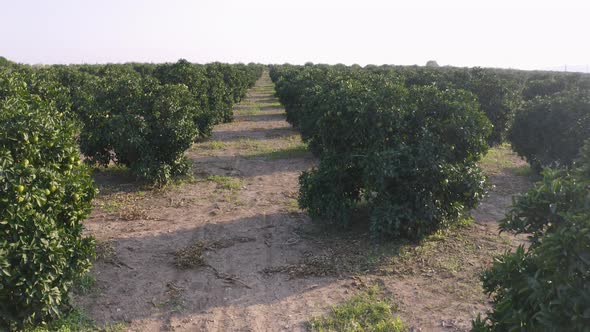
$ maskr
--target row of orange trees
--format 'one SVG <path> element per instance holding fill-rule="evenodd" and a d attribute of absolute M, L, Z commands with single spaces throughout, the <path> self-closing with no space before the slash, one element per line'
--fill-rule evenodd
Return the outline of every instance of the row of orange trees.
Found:
<path fill-rule="evenodd" d="M 414 238 L 422 237 L 458 219 L 484 196 L 486 181 L 476 163 L 488 149 L 487 140 L 492 129 L 490 122 L 480 109 L 475 95 L 465 90 L 448 88 L 443 90 L 433 85 L 406 85 L 403 77 L 394 71 L 376 71 L 344 66 L 283 66 L 271 68 L 271 77 L 275 81 L 277 94 L 286 109 L 288 120 L 299 130 L 311 149 L 320 159 L 319 166 L 301 175 L 299 202 L 314 217 L 347 225 L 359 210 L 367 213 L 373 233 Z"/>
<path fill-rule="evenodd" d="M 543 170 L 543 180 L 525 195 L 516 198 L 513 207 L 501 224 L 502 230 L 530 235 L 530 245 L 498 257 L 491 268 L 481 276 L 485 291 L 493 297 L 493 307 L 484 318 L 478 317 L 473 324 L 474 331 L 587 331 L 590 321 L 590 81 L 589 75 L 455 68 L 326 66 L 309 64 L 304 66 L 273 66 L 271 72 L 277 95 L 287 111 L 287 118 L 298 130 L 321 161 L 318 166 L 300 177 L 300 206 L 317 219 L 345 224 L 360 213 L 367 214 L 371 229 L 376 234 L 418 238 L 445 226 L 481 200 L 486 188 L 485 179 L 476 164 L 489 145 L 509 140 L 516 152 L 527 159 L 536 170 Z"/>
<path fill-rule="evenodd" d="M 72 111 L 68 114 L 81 122 L 80 147 L 88 162 L 106 166 L 113 163 L 127 166 L 138 178 L 157 184 L 164 184 L 174 177 L 187 174 L 189 168 L 183 154 L 195 140 L 209 137 L 213 124 L 232 121 L 232 106 L 241 99 L 261 74 L 262 65 L 232 65 L 217 63 L 200 65 L 181 60 L 176 63 L 156 65 L 150 64 L 99 65 L 91 66 L 56 66 L 38 69 L 23 67 L 15 69 L 31 81 L 31 90 L 57 102 L 62 109 Z M 52 86 L 57 87 L 51 92 L 47 88 Z"/>
<path fill-rule="evenodd" d="M 467 90 L 475 95 L 482 111 L 486 114 L 493 126 L 492 132 L 488 139 L 490 146 L 508 141 L 516 152 L 523 157 L 537 170 L 550 166 L 570 166 L 576 157 L 585 139 L 590 137 L 590 119 L 588 115 L 590 107 L 590 75 L 579 73 L 568 73 L 475 68 L 433 67 L 398 67 L 388 66 L 374 67 L 368 66 L 367 70 L 375 72 L 395 72 L 401 76 L 406 86 L 419 85 L 433 85 L 441 89 L 451 88 Z"/>
<path fill-rule="evenodd" d="M 185 174 L 190 170 L 183 154 L 194 141 L 208 136 L 214 123 L 232 121 L 232 106 L 240 100 L 261 74 L 263 67 L 259 65 L 230 65 L 218 63 L 197 65 L 182 60 L 176 63 L 159 65 L 143 64 L 29 67 L 0 60 L 0 330 L 27 327 L 59 317 L 68 304 L 68 294 L 74 282 L 88 271 L 94 254 L 92 238 L 83 237 L 81 221 L 90 213 L 91 201 L 96 194 L 90 174 L 90 168 L 81 161 L 81 152 L 87 164 L 107 165 L 112 163 L 126 165 L 137 177 L 161 185 L 176 176 Z"/>

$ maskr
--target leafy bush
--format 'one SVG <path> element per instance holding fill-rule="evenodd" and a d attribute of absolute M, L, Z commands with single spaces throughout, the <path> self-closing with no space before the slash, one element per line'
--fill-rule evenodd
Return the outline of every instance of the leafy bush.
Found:
<path fill-rule="evenodd" d="M 465 88 L 476 95 L 481 109 L 486 115 L 493 126 L 491 134 L 488 138 L 489 145 L 498 145 L 505 141 L 506 135 L 512 121 L 516 105 L 516 95 L 510 89 L 509 83 L 499 77 L 493 71 L 480 68 L 475 68 L 470 71 L 470 78 L 467 82 Z"/>
<path fill-rule="evenodd" d="M 527 81 L 522 92 L 522 98 L 525 100 L 531 100 L 537 97 L 547 97 L 559 93 L 569 91 L 585 91 L 586 93 L 590 92 L 590 78 L 587 74 L 575 73 L 540 72 L 532 75 Z"/>
<path fill-rule="evenodd" d="M 525 87 L 522 92 L 522 96 L 524 100 L 531 100 L 539 96 L 549 96 L 562 91 L 566 88 L 564 81 L 557 80 L 554 78 L 550 78 L 548 79 L 532 79 L 527 82 Z"/>
<path fill-rule="evenodd" d="M 313 218 L 348 224 L 358 208 L 362 206 L 368 210 L 371 230 L 377 234 L 411 237 L 421 237 L 458 218 L 465 210 L 474 206 L 484 194 L 485 180 L 475 163 L 487 149 L 486 138 L 490 130 L 489 122 L 480 111 L 473 95 L 465 91 L 448 89 L 443 91 L 433 86 L 404 88 L 396 74 L 379 74 L 341 66 L 312 66 L 298 67 L 272 68 L 279 98 L 286 106 L 288 118 L 301 132 L 303 138 L 320 158 L 319 167 L 301 174 L 299 203 Z"/>
<path fill-rule="evenodd" d="M 9 60 L 4 57 L 0 56 L 0 67 L 8 67 L 13 65 L 14 64 L 13 62 Z"/>
<path fill-rule="evenodd" d="M 231 122 L 233 119 L 233 110 L 234 96 L 229 86 L 227 86 L 225 79 L 225 72 L 222 64 L 216 63 L 214 64 L 206 65 L 206 72 L 208 83 L 208 92 L 207 92 L 209 103 L 209 108 L 215 115 L 214 123 L 220 123 Z"/>
<path fill-rule="evenodd" d="M 590 137 L 590 94 L 576 91 L 559 93 L 548 97 L 539 97 L 525 103 L 516 115 L 509 137 L 513 148 L 518 154 L 526 159 L 537 170 L 549 166 L 568 166 L 572 163 L 584 141 Z"/>
<path fill-rule="evenodd" d="M 543 179 L 536 184 L 534 189 L 529 190 L 526 194 L 520 197 L 513 203 L 513 207 L 501 224 L 502 229 L 519 234 L 530 234 L 530 239 L 534 244 L 541 240 L 544 234 L 553 232 L 567 222 L 568 216 L 578 214 L 588 209 L 588 185 L 587 181 L 579 181 L 572 171 L 565 169 L 548 169 L 543 170 Z"/>
<path fill-rule="evenodd" d="M 476 67 L 472 68 L 432 67 L 418 67 L 414 66 L 400 67 L 382 66 L 377 68 L 371 67 L 370 71 L 382 74 L 393 72 L 398 73 L 403 79 L 404 83 L 407 87 L 416 86 L 428 86 L 433 85 L 442 90 L 449 89 L 462 89 L 473 93 L 477 98 L 480 110 L 484 112 L 492 124 L 492 131 L 488 139 L 488 144 L 493 145 L 501 144 L 504 140 L 511 123 L 513 115 L 519 100 L 519 88 L 522 84 L 518 79 L 509 75 L 498 70 Z"/>
<path fill-rule="evenodd" d="M 85 127 L 80 136 L 81 151 L 89 157 L 89 161 L 108 166 L 110 161 L 128 166 L 134 174 L 141 178 L 157 184 L 165 183 L 173 177 L 186 174 L 190 170 L 183 154 L 193 143 L 199 132 L 194 119 L 204 112 L 192 94 L 185 85 L 175 84 L 160 85 L 157 81 L 150 78 L 142 78 L 135 72 L 115 71 L 100 78 L 93 103 L 84 112 Z"/>
<path fill-rule="evenodd" d="M 580 164 L 572 170 L 545 170 L 544 179 L 525 195 L 516 199 L 512 209 L 501 225 L 502 230 L 530 234 L 531 244 L 527 250 L 522 245 L 513 253 L 506 253 L 496 259 L 492 267 L 483 274 L 482 278 L 484 289 L 489 295 L 493 295 L 493 308 L 484 320 L 480 317 L 474 321 L 474 331 L 587 331 L 590 324 L 590 206 L 588 199 L 590 192 L 590 141 L 581 152 Z"/>
<path fill-rule="evenodd" d="M 84 114 L 82 110 L 84 106 L 92 103 L 94 98 L 94 94 L 96 90 L 97 76 L 84 72 L 73 66 L 57 65 L 44 70 L 51 73 L 52 78 L 62 86 L 68 98 L 69 107 L 71 108 L 72 113 L 81 118 L 84 118 L 86 114 Z"/>
<path fill-rule="evenodd" d="M 82 237 L 82 227 L 80 223 L 89 213 L 92 199 L 96 193 L 87 169 L 79 164 L 79 153 L 74 136 L 77 130 L 72 121 L 52 102 L 27 92 L 26 80 L 15 73 L 1 72 L 0 77 L 0 232 L 2 236 L 0 242 L 0 327 L 16 328 L 26 324 L 35 324 L 59 316 L 62 309 L 68 305 L 68 294 L 74 281 L 88 271 L 93 253 L 93 239 Z"/>
<path fill-rule="evenodd" d="M 232 120 L 232 108 L 235 98 L 239 99 L 261 74 L 262 66 L 253 66 L 216 64 L 202 65 L 192 64 L 183 59 L 175 63 L 158 65 L 105 65 L 97 69 L 81 67 L 77 73 L 59 67 L 59 81 L 68 86 L 74 110 L 84 124 L 80 137 L 81 149 L 91 162 L 106 166 L 111 162 L 128 166 L 137 177 L 156 184 L 164 184 L 174 177 L 187 174 L 190 168 L 183 154 L 195 140 L 208 137 L 215 123 Z M 82 89 L 75 88 L 78 82 Z"/>
<path fill-rule="evenodd" d="M 59 109 L 83 123 L 80 138 L 81 149 L 89 161 L 105 166 L 112 162 L 127 165 L 137 177 L 157 184 L 165 183 L 175 176 L 186 174 L 189 168 L 183 154 L 194 140 L 207 138 L 211 133 L 213 125 L 219 122 L 231 120 L 233 103 L 243 96 L 261 74 L 263 67 L 259 65 L 234 65 L 218 64 L 202 65 L 192 64 L 184 59 L 177 62 L 157 65 L 145 64 L 57 66 L 38 68 L 26 66 L 15 66 L 14 70 L 27 80 L 27 90 L 55 103 Z"/>
<path fill-rule="evenodd" d="M 201 112 L 195 113 L 193 119 L 199 131 L 198 137 L 202 138 L 207 137 L 211 134 L 212 128 L 217 117 L 210 109 L 208 90 L 208 83 L 204 66 L 198 65 L 194 65 L 185 60 L 181 60 L 172 64 L 164 64 L 156 66 L 153 77 L 157 78 L 161 84 L 181 84 L 186 86 L 191 93 L 195 102 Z"/>
<path fill-rule="evenodd" d="M 369 288 L 368 292 L 363 292 L 351 298 L 344 303 L 332 308 L 330 314 L 323 317 L 314 317 L 309 324 L 310 330 L 320 332 L 329 332 L 333 331 L 346 332 L 358 331 L 377 332 L 399 332 L 408 331 L 408 329 L 401 319 L 395 316 L 393 312 L 397 307 L 378 295 L 379 289 Z"/>
<path fill-rule="evenodd" d="M 233 65 L 218 63 L 203 65 L 192 64 L 182 59 L 175 63 L 158 65 L 154 69 L 153 75 L 163 84 L 183 84 L 187 86 L 199 103 L 202 109 L 207 110 L 202 117 L 196 119 L 202 137 L 207 137 L 210 133 L 212 125 L 221 122 L 230 122 L 233 118 L 232 108 L 234 103 L 239 102 L 246 93 L 248 88 L 252 87 L 262 73 L 262 66 L 252 64 L 247 66 L 240 64 Z"/>

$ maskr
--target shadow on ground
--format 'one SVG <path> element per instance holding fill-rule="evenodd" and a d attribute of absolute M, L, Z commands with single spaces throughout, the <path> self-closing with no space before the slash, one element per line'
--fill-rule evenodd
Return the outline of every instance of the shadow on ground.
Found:
<path fill-rule="evenodd" d="M 207 329 L 208 319 L 198 320 L 200 314 L 204 317 L 217 307 L 239 307 L 242 311 L 251 306 L 273 306 L 294 296 L 298 296 L 310 291 L 315 292 L 344 276 L 361 271 L 370 266 L 372 261 L 359 248 L 359 243 L 367 239 L 357 233 L 343 233 L 336 237 L 322 234 L 328 230 L 312 226 L 306 216 L 296 213 L 275 213 L 259 215 L 215 224 L 208 223 L 204 220 L 194 220 L 198 227 L 142 237 L 132 234 L 110 240 L 106 245 L 110 246 L 109 255 L 104 255 L 95 264 L 96 286 L 91 295 L 77 299 L 95 320 L 100 323 L 116 321 L 134 322 L 146 319 L 156 319 L 162 323 L 161 329 L 167 329 L 171 318 L 181 320 L 185 317 L 193 316 L 195 329 Z M 177 267 L 177 253 L 196 244 L 203 248 L 199 263 L 189 268 Z M 363 250 L 379 247 L 373 243 L 367 242 Z"/>
<path fill-rule="evenodd" d="M 223 175 L 243 177 L 255 177 L 269 175 L 277 173 L 293 172 L 297 174 L 312 167 L 315 163 L 315 160 L 311 154 L 305 151 L 301 153 L 294 151 L 298 158 L 291 158 L 288 154 L 283 158 L 278 158 L 271 152 L 263 153 L 251 156 L 237 156 L 233 155 L 227 156 L 203 156 L 191 157 L 194 175 L 198 177 L 207 174 Z M 268 166 L 270 158 L 272 161 L 272 165 Z"/>

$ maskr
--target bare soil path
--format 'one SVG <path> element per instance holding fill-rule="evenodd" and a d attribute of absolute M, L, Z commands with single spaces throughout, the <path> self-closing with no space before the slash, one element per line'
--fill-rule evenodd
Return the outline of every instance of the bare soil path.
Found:
<path fill-rule="evenodd" d="M 377 284 L 400 306 L 399 314 L 410 328 L 425 331 L 463 331 L 469 329 L 471 317 L 486 309 L 486 298 L 482 292 L 477 275 L 491 260 L 494 255 L 518 244 L 520 240 L 504 235 L 498 235 L 496 221 L 503 216 L 511 195 L 528 187 L 528 179 L 515 174 L 524 162 L 504 151 L 501 156 L 502 162 L 490 161 L 486 168 L 497 188 L 474 214 L 475 223 L 437 234 L 419 244 L 378 242 L 370 239 L 365 230 L 333 233 L 315 225 L 296 205 L 299 172 L 314 166 L 315 160 L 305 149 L 298 135 L 284 119 L 284 111 L 273 95 L 273 87 L 266 72 L 236 110 L 235 122 L 217 126 L 210 141 L 197 144 L 187 153 L 193 163 L 195 181 L 162 190 L 142 190 L 121 173 L 110 171 L 97 174 L 96 179 L 102 190 L 92 216 L 86 223 L 87 231 L 99 240 L 99 256 L 93 271 L 96 282 L 88 294 L 75 296 L 77 304 L 101 325 L 123 320 L 129 331 L 302 331 L 312 316 L 325 313 L 330 306 L 341 302 L 365 286 Z"/>

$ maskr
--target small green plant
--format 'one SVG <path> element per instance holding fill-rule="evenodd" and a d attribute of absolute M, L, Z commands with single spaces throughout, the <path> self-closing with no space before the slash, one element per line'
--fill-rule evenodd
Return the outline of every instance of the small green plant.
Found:
<path fill-rule="evenodd" d="M 269 148 L 267 142 L 262 141 L 248 138 L 241 138 L 234 144 L 242 150 L 246 150 L 245 153 L 249 155 L 255 154 L 265 150 Z"/>
<path fill-rule="evenodd" d="M 75 289 L 76 292 L 83 295 L 87 295 L 93 292 L 95 284 L 96 284 L 96 279 L 93 274 L 87 273 L 75 281 L 74 285 Z"/>
<path fill-rule="evenodd" d="M 249 108 L 245 110 L 241 110 L 237 112 L 237 114 L 245 116 L 252 116 L 259 115 L 261 112 L 260 108 L 256 106 L 257 107 L 249 107 Z"/>
<path fill-rule="evenodd" d="M 106 201 L 98 205 L 106 212 L 111 213 L 117 212 L 123 209 L 126 205 L 125 203 L 115 199 L 107 199 Z"/>
<path fill-rule="evenodd" d="M 96 327 L 93 321 L 80 311 L 78 310 L 73 310 L 62 318 L 51 323 L 28 330 L 30 332 L 43 332 L 58 331 L 62 332 L 77 331 L 93 331 Z"/>
<path fill-rule="evenodd" d="M 218 150 L 223 149 L 227 147 L 227 145 L 225 142 L 217 140 L 213 140 L 204 143 L 200 145 L 202 148 L 210 150 Z"/>
<path fill-rule="evenodd" d="M 264 147 L 253 153 L 248 155 L 248 157 L 259 158 L 263 158 L 269 160 L 289 159 L 296 158 L 300 158 L 309 155 L 309 151 L 307 149 L 307 145 L 303 143 L 295 143 L 283 148 Z"/>
<path fill-rule="evenodd" d="M 393 315 L 397 307 L 379 295 L 379 290 L 375 288 L 370 288 L 369 290 L 355 296 L 344 303 L 333 307 L 328 315 L 321 317 L 315 317 L 310 321 L 309 326 L 311 331 L 324 332 L 393 332 L 398 332 L 409 331 L 400 318 Z"/>
<path fill-rule="evenodd" d="M 501 173 L 507 170 L 511 171 L 514 175 L 527 177 L 532 175 L 532 171 L 530 166 L 525 164 L 520 166 L 515 166 L 515 160 L 520 159 L 512 149 L 509 143 L 503 143 L 503 144 L 495 146 L 488 151 L 483 157 L 478 164 L 486 174 L 491 175 Z"/>
<path fill-rule="evenodd" d="M 288 198 L 285 202 L 285 209 L 286 209 L 288 213 L 299 213 L 300 211 L 300 209 L 297 200 L 293 198 Z"/>
<path fill-rule="evenodd" d="M 217 184 L 218 188 L 226 190 L 236 191 L 242 188 L 242 180 L 238 178 L 228 176 L 216 175 L 211 175 L 206 178 L 207 181 L 209 181 L 213 182 Z"/>
<path fill-rule="evenodd" d="M 489 173 L 496 173 L 513 166 L 513 163 L 511 159 L 513 153 L 509 144 L 503 144 L 490 149 L 482 158 L 479 163 L 481 167 Z"/>
<path fill-rule="evenodd" d="M 33 328 L 24 328 L 22 332 L 121 332 L 125 331 L 126 325 L 123 323 L 116 323 L 100 327 L 96 325 L 96 323 L 80 310 L 76 309 L 72 309 L 71 311 L 56 321 Z"/>

